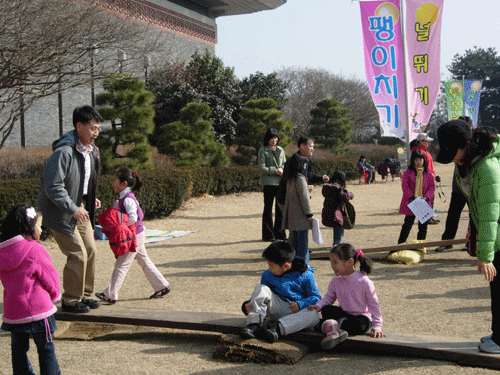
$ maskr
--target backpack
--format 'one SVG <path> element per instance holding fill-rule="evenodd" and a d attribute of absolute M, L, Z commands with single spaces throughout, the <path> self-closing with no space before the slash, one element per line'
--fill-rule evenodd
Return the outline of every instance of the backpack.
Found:
<path fill-rule="evenodd" d="M 344 204 L 344 209 L 342 210 L 343 220 L 343 228 L 348 230 L 353 228 L 355 224 L 355 217 L 356 215 L 354 206 L 348 201 Z"/>

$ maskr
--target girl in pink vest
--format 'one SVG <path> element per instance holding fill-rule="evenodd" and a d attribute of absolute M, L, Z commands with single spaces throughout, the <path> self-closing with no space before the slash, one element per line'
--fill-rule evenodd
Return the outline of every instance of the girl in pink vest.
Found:
<path fill-rule="evenodd" d="M 52 337 L 53 331 L 57 330 L 54 314 L 57 310 L 54 303 L 61 299 L 59 273 L 53 266 L 49 255 L 43 246 L 38 242 L 41 232 L 41 214 L 32 207 L 25 204 L 20 204 L 11 210 L 2 223 L 2 242 L 0 242 L 0 279 L 4 288 L 4 293 L 3 297 L 4 309 L 2 329 L 11 332 L 12 365 L 14 374 L 35 374 L 27 356 L 29 348 L 29 339 L 31 335 L 37 347 L 41 375 L 61 374 L 56 356 Z"/>
<path fill-rule="evenodd" d="M 142 222 L 144 215 L 136 198 L 134 192 L 139 190 L 142 185 L 142 181 L 136 172 L 132 172 L 130 168 L 120 168 L 115 171 L 112 185 L 115 193 L 119 194 L 119 198 L 115 203 L 114 207 L 123 213 L 127 213 L 129 220 L 127 223 L 128 226 L 135 224 L 137 235 L 137 245 L 136 252 L 129 251 L 126 253 L 117 257 L 111 279 L 110 283 L 106 289 L 101 293 L 95 293 L 98 298 L 113 305 L 118 299 L 118 292 L 135 257 L 136 258 L 144 273 L 148 281 L 154 289 L 154 293 L 148 298 L 160 298 L 170 292 L 169 284 L 150 259 L 146 251 L 144 227 Z"/>

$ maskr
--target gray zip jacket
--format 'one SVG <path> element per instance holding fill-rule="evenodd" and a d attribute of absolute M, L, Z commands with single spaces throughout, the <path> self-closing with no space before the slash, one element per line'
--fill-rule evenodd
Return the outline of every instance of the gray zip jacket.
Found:
<path fill-rule="evenodd" d="M 52 143 L 53 152 L 46 163 L 40 185 L 37 201 L 37 207 L 43 215 L 43 226 L 68 235 L 72 236 L 76 226 L 76 220 L 72 216 L 80 206 L 83 200 L 84 166 L 84 156 L 76 150 L 77 138 L 76 132 L 74 129 Z M 99 166 L 99 149 L 94 145 L 94 151 L 90 154 L 91 164 L 91 171 L 88 189 L 86 206 L 92 225 L 94 225 L 96 191 Z"/>

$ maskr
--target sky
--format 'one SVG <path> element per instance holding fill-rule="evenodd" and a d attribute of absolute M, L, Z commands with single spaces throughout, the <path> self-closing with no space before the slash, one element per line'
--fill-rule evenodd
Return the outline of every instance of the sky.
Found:
<path fill-rule="evenodd" d="M 236 77 L 243 78 L 259 71 L 266 74 L 285 68 L 320 68 L 345 77 L 365 80 L 363 45 L 359 2 L 348 0 L 288 0 L 285 4 L 273 10 L 243 15 L 219 17 L 217 21 L 218 39 L 216 50 L 224 65 L 235 69 Z M 444 0 L 441 36 L 441 79 L 446 80 L 451 77 L 447 69 L 456 54 L 462 55 L 475 46 L 485 48 L 493 47 L 500 54 L 500 0 Z"/>

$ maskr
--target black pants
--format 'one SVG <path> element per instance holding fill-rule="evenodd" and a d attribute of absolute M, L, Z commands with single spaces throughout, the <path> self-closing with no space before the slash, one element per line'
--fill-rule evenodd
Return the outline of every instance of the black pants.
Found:
<path fill-rule="evenodd" d="M 498 273 L 500 270 L 500 251 L 496 251 L 494 258 L 493 263 L 497 271 L 497 275 L 490 284 L 491 302 L 492 323 L 491 327 L 492 331 L 492 340 L 498 345 L 500 345 L 500 276 Z"/>
<path fill-rule="evenodd" d="M 279 186 L 269 185 L 265 185 L 263 191 L 264 189 L 264 209 L 262 219 L 262 240 L 282 239 L 286 238 L 285 232 L 282 228 L 282 213 L 276 199 L 279 190 Z M 273 223 L 272 210 L 273 206 L 273 201 L 275 204 L 275 215 L 274 226 Z"/>
<path fill-rule="evenodd" d="M 442 236 L 442 240 L 449 240 L 455 238 L 459 223 L 461 213 L 467 202 L 467 200 L 463 194 L 459 192 L 452 192 L 449 206 L 445 226 L 445 230 Z"/>
<path fill-rule="evenodd" d="M 416 217 L 412 215 L 405 215 L 404 223 L 403 223 L 398 241 L 398 244 L 405 243 L 409 235 L 413 225 Z M 423 224 L 418 221 L 418 227 L 417 240 L 425 240 L 426 238 L 428 222 L 426 222 Z"/>
<path fill-rule="evenodd" d="M 338 320 L 342 318 L 347 318 L 342 324 L 341 329 L 347 331 L 350 336 L 362 334 L 366 332 L 371 329 L 372 325 L 371 321 L 367 317 L 363 315 L 353 315 L 346 312 L 340 307 L 331 305 L 325 305 L 321 310 L 322 317 L 322 321 L 330 319 Z"/>
<path fill-rule="evenodd" d="M 368 168 L 366 168 L 366 173 L 368 174 L 367 178 L 367 182 L 370 184 L 374 182 L 376 175 L 376 174 L 375 170 Z"/>

